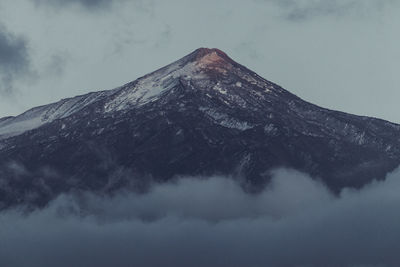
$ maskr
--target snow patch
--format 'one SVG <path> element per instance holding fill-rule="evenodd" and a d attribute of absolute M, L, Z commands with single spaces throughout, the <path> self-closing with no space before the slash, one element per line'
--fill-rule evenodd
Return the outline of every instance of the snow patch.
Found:
<path fill-rule="evenodd" d="M 226 95 L 227 93 L 226 89 L 222 88 L 220 84 L 221 83 L 217 83 L 213 88 L 215 90 L 216 90 L 222 94 Z"/>
<path fill-rule="evenodd" d="M 265 125 L 264 130 L 265 133 L 269 135 L 275 136 L 278 132 L 278 131 L 277 127 L 273 124 L 272 123 L 270 124 Z"/>
<path fill-rule="evenodd" d="M 360 145 L 362 145 L 366 143 L 365 132 L 364 132 L 357 134 L 355 137 L 356 142 Z"/>
<path fill-rule="evenodd" d="M 243 121 L 241 121 L 228 115 L 224 113 L 219 112 L 213 109 L 208 108 L 204 107 L 200 107 L 199 109 L 214 120 L 216 123 L 224 127 L 233 129 L 237 129 L 242 131 L 250 129 L 254 127 L 253 125 L 247 122 Z"/>

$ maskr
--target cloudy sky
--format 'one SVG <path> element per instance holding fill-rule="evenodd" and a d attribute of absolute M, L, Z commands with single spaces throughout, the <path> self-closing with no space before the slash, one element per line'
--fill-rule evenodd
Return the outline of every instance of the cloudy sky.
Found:
<path fill-rule="evenodd" d="M 400 40 L 398 33 L 400 26 L 400 2 L 390 0 L 260 0 L 242 1 L 236 0 L 204 1 L 120 0 L 0 0 L 0 117 L 18 114 L 31 107 L 96 90 L 114 88 L 178 59 L 199 47 L 217 47 L 228 53 L 231 57 L 264 77 L 281 85 L 304 99 L 326 107 L 363 115 L 370 115 L 400 123 L 398 104 L 400 97 Z"/>

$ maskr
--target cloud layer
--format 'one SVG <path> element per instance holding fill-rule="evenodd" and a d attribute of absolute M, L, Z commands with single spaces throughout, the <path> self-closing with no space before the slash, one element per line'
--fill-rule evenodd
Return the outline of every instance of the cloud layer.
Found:
<path fill-rule="evenodd" d="M 237 183 L 229 178 L 220 177 L 179 179 L 172 183 L 154 186 L 148 194 L 141 195 L 125 192 L 109 197 L 86 194 L 61 196 L 45 209 L 26 214 L 17 210 L 8 211 L 0 216 L 0 265 L 5 266 L 165 266 L 397 266 L 400 262 L 398 241 L 400 237 L 400 217 L 398 210 L 400 183 L 400 171 L 390 174 L 385 182 L 376 182 L 359 191 L 344 190 L 339 197 L 331 195 L 324 186 L 304 175 L 296 172 L 282 170 L 276 172 L 271 186 L 258 195 L 248 195 L 241 190 Z"/>

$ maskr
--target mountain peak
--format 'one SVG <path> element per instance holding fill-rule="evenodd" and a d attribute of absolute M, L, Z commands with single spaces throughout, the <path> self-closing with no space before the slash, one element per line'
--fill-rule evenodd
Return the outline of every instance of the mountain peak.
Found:
<path fill-rule="evenodd" d="M 197 66 L 202 69 L 215 70 L 221 72 L 223 72 L 227 70 L 232 68 L 232 63 L 235 63 L 234 62 L 226 53 L 219 49 L 215 48 L 200 48 L 196 50 L 195 50 L 193 54 L 195 55 L 194 61 L 195 60 Z"/>
<path fill-rule="evenodd" d="M 204 57 L 204 56 L 212 54 L 217 55 L 220 57 L 229 58 L 227 54 L 221 50 L 217 48 L 199 48 L 194 51 L 194 52 L 198 57 L 199 58 Z"/>
<path fill-rule="evenodd" d="M 158 99 L 166 92 L 170 91 L 178 86 L 186 83 L 186 88 L 201 88 L 201 92 L 216 92 L 219 97 L 227 98 L 231 94 L 230 99 L 238 105 L 245 105 L 238 99 L 253 97 L 251 92 L 258 91 L 259 96 L 257 102 L 260 102 L 264 95 L 276 90 L 273 84 L 263 79 L 244 67 L 234 61 L 224 52 L 216 48 L 199 48 L 182 58 L 166 66 L 144 76 L 122 88 L 120 91 L 105 104 L 105 112 L 125 110 L 135 106 L 139 106 Z M 246 93 L 242 92 L 244 88 L 254 88 Z"/>

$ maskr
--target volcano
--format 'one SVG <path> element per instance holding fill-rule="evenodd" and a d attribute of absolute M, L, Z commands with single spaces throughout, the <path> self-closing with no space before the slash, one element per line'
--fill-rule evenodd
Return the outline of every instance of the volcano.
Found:
<path fill-rule="evenodd" d="M 336 193 L 346 187 L 359 188 L 375 179 L 382 179 L 400 164 L 400 126 L 380 119 L 354 115 L 326 109 L 307 102 L 274 83 L 262 78 L 252 71 L 237 63 L 219 49 L 200 48 L 179 60 L 150 74 L 115 89 L 97 92 L 62 100 L 56 103 L 34 108 L 18 116 L 0 119 L 0 200 L 3 207 L 27 203 L 35 205 L 44 205 L 61 193 L 79 190 L 108 193 L 127 188 L 142 190 L 151 182 L 165 182 L 177 177 L 221 175 L 239 179 L 244 189 L 253 192 L 263 188 L 271 178 L 271 171 L 277 168 L 290 168 L 304 172 L 321 181 Z"/>

